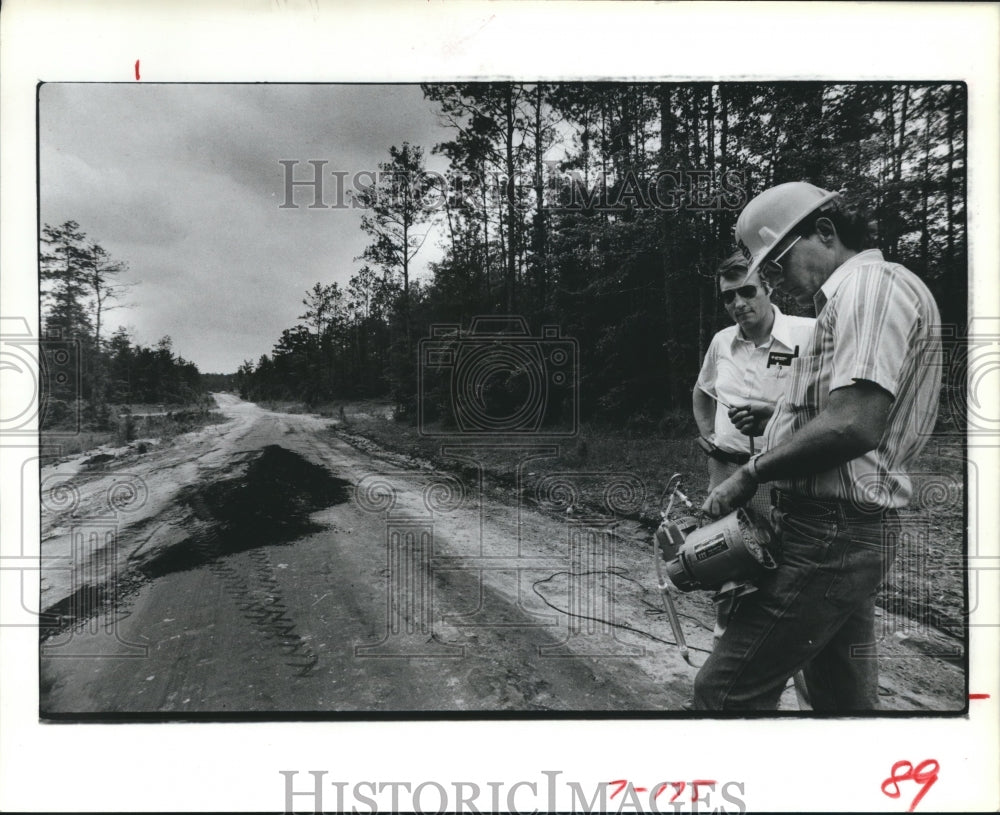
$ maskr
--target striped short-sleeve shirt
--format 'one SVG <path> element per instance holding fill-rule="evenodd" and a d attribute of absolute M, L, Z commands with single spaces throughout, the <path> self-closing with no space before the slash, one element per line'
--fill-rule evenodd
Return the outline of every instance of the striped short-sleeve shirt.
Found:
<path fill-rule="evenodd" d="M 801 478 L 776 482 L 776 486 L 793 494 L 827 500 L 849 501 L 857 505 L 897 508 L 907 506 L 913 489 L 908 472 L 935 426 L 941 380 L 940 316 L 935 301 L 924 283 L 905 267 L 885 261 L 879 250 L 868 250 L 851 257 L 830 276 L 815 296 L 817 319 L 809 352 L 792 361 L 789 384 L 766 431 L 767 448 L 772 448 L 807 424 L 828 406 L 831 391 L 865 380 L 876 384 L 893 396 L 886 429 L 876 448 L 837 467 Z"/>

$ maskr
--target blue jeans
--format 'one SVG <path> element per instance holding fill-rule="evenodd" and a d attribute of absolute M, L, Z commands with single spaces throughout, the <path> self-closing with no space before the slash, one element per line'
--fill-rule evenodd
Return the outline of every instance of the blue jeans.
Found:
<path fill-rule="evenodd" d="M 703 710 L 775 710 L 788 678 L 802 668 L 814 711 L 843 713 L 875 710 L 878 705 L 878 672 L 874 625 L 875 594 L 895 556 L 900 528 L 897 512 L 863 519 L 846 511 L 817 508 L 801 515 L 774 511 L 772 517 L 780 534 L 780 567 L 757 581 L 758 591 L 741 598 L 720 641 L 695 678 L 695 708 Z"/>

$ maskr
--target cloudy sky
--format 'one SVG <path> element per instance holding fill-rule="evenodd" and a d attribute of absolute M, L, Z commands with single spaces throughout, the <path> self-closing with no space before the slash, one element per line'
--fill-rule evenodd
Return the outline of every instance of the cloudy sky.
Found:
<path fill-rule="evenodd" d="M 417 85 L 141 84 L 45 84 L 39 91 L 41 225 L 76 220 L 89 238 L 129 265 L 128 280 L 136 282 L 125 300 L 132 306 L 108 314 L 109 334 L 118 324 L 134 328 L 136 342 L 152 345 L 166 333 L 173 337 L 175 353 L 195 362 L 203 372 L 233 372 L 243 360 L 269 353 L 282 330 L 297 323 L 305 293 L 316 281 L 345 283 L 361 264 L 354 260 L 369 241 L 361 230 L 359 209 L 310 209 L 312 190 L 300 188 L 294 194 L 298 209 L 281 209 L 285 193 L 283 160 L 297 160 L 296 178 L 311 178 L 310 160 L 326 160 L 326 172 L 377 170 L 391 146 L 407 141 L 426 150 L 448 137 Z M 417 257 L 417 273 L 440 254 L 432 235 Z M 324 198 L 327 205 L 335 202 L 335 180 L 327 175 Z M 428 167 L 443 169 L 440 158 L 428 156 Z"/>

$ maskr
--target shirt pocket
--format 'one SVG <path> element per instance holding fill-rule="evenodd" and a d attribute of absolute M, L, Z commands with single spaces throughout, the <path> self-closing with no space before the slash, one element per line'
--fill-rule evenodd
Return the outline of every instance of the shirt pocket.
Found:
<path fill-rule="evenodd" d="M 781 365 L 774 363 L 768 371 L 769 374 L 772 379 L 783 385 L 786 383 L 789 378 L 788 370 L 790 366 L 788 365 Z"/>
<path fill-rule="evenodd" d="M 821 354 L 811 356 L 801 356 L 792 360 L 786 387 L 786 402 L 790 410 L 798 412 L 805 412 L 814 414 L 819 411 L 821 389 L 825 387 L 820 378 L 823 358 Z"/>

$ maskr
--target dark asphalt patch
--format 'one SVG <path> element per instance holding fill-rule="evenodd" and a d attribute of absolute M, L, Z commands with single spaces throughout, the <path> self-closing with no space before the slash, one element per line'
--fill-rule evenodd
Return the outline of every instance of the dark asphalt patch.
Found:
<path fill-rule="evenodd" d="M 253 455 L 242 474 L 231 478 L 186 487 L 179 493 L 178 502 L 195 516 L 197 529 L 191 537 L 146 561 L 138 568 L 146 577 L 153 578 L 169 573 L 193 568 L 225 555 L 289 541 L 324 528 L 308 519 L 312 512 L 350 500 L 351 483 L 333 476 L 325 469 L 278 445 L 269 445 Z"/>

